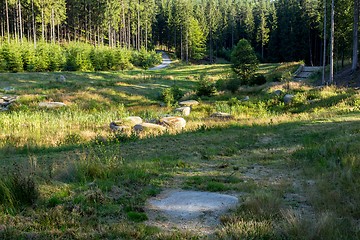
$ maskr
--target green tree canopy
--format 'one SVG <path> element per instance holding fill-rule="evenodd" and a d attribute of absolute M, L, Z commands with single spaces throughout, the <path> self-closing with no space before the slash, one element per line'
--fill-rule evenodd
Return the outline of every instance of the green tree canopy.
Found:
<path fill-rule="evenodd" d="M 239 41 L 231 55 L 231 60 L 232 66 L 231 66 L 233 70 L 240 78 L 243 84 L 247 84 L 249 83 L 251 78 L 255 73 L 257 70 L 259 66 L 259 62 L 258 61 L 255 53 L 249 42 L 245 39 L 243 39 Z"/>

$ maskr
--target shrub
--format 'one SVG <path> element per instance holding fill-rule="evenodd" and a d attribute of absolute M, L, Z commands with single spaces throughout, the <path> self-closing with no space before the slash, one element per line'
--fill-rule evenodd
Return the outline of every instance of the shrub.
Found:
<path fill-rule="evenodd" d="M 243 84 L 248 84 L 252 77 L 258 69 L 259 65 L 257 58 L 253 49 L 250 44 L 246 39 L 243 39 L 239 41 L 231 55 L 232 68 L 235 73 L 239 76 L 242 81 Z"/>
<path fill-rule="evenodd" d="M 215 94 L 216 94 L 217 91 L 215 87 L 215 84 L 211 81 L 209 79 L 205 74 L 202 74 L 199 79 L 196 86 L 195 91 L 197 96 L 211 96 Z"/>
<path fill-rule="evenodd" d="M 262 74 L 258 74 L 256 75 L 255 75 L 251 78 L 250 85 L 262 85 L 266 83 L 267 82 L 266 77 Z"/>
<path fill-rule="evenodd" d="M 164 89 L 160 95 L 159 100 L 160 100 L 165 103 L 169 106 L 170 105 L 174 102 L 174 97 L 172 93 L 171 88 L 168 88 Z"/>

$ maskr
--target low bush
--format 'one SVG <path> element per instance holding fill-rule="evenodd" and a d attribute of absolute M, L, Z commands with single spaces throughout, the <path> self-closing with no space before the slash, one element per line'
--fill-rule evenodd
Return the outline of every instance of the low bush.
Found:
<path fill-rule="evenodd" d="M 196 95 L 199 96 L 210 96 L 208 97 L 215 95 L 217 91 L 215 87 L 215 83 L 208 78 L 205 74 L 202 74 L 199 78 L 197 84 L 195 88 Z"/>

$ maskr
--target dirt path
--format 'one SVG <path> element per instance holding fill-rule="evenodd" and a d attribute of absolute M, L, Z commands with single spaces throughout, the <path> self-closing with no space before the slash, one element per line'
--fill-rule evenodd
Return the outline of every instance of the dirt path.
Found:
<path fill-rule="evenodd" d="M 163 51 L 160 52 L 162 52 L 162 56 L 163 60 L 162 64 L 159 65 L 149 69 L 147 70 L 158 70 L 162 69 L 166 67 L 170 64 L 171 64 L 171 60 L 169 56 Z"/>

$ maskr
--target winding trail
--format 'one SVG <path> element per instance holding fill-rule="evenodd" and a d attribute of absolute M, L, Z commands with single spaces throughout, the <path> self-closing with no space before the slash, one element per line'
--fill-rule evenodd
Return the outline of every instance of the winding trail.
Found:
<path fill-rule="evenodd" d="M 147 70 L 157 70 L 162 69 L 166 67 L 171 63 L 171 59 L 170 58 L 164 51 L 159 51 L 162 52 L 162 57 L 163 61 L 162 64 L 159 65 L 149 69 Z"/>

